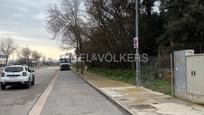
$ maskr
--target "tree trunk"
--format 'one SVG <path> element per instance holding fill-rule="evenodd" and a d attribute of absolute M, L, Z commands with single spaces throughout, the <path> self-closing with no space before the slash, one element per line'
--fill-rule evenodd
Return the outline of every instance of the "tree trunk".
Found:
<path fill-rule="evenodd" d="M 84 66 L 82 60 L 80 60 L 80 62 L 81 74 L 85 73 L 83 72 L 84 68 Z M 82 43 L 81 38 L 79 42 L 80 54 L 82 53 Z M 80 59 L 82 59 L 81 56 Z"/>
<path fill-rule="evenodd" d="M 79 70 L 79 65 L 78 61 L 79 57 L 79 44 L 77 40 L 77 53 L 76 51 L 77 57 L 77 73 Z"/>
<path fill-rule="evenodd" d="M 5 63 L 7 67 L 8 63 L 8 56 L 6 56 L 6 63 Z"/>

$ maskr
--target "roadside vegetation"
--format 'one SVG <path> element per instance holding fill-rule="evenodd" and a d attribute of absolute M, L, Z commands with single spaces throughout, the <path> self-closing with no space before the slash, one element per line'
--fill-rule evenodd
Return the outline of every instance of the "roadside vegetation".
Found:
<path fill-rule="evenodd" d="M 100 75 L 104 77 L 106 77 L 113 80 L 116 80 L 124 82 L 135 85 L 135 70 L 113 69 L 97 68 L 89 68 L 88 71 Z M 148 88 L 154 91 L 160 92 L 165 94 L 170 95 L 171 93 L 171 82 L 169 80 L 162 78 L 157 77 L 155 73 L 149 73 L 142 75 L 143 79 L 142 77 L 143 83 L 142 81 L 143 86 Z"/>

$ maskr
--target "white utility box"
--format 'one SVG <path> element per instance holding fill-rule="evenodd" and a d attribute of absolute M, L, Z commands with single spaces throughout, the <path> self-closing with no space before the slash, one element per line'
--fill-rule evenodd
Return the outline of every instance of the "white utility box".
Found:
<path fill-rule="evenodd" d="M 175 51 L 174 54 L 174 82 L 175 96 L 200 104 L 204 104 L 204 54 L 194 54 L 194 51 L 192 50 L 183 50 L 181 51 Z"/>
<path fill-rule="evenodd" d="M 187 88 L 186 87 L 187 83 L 186 80 L 187 82 L 186 73 L 186 56 L 193 55 L 194 55 L 194 50 L 182 50 L 180 51 L 175 51 L 174 54 L 174 80 L 175 90 L 175 94 L 177 95 L 181 94 L 186 93 Z"/>
<path fill-rule="evenodd" d="M 186 57 L 187 73 L 187 91 L 188 93 L 192 93 L 202 95 L 204 95 L 204 54 L 200 54 L 196 55 L 188 56 Z"/>

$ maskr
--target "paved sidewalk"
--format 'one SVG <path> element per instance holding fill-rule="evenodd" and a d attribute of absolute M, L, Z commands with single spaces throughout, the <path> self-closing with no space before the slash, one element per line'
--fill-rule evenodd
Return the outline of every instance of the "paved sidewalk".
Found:
<path fill-rule="evenodd" d="M 110 102 L 103 96 L 90 86 L 83 80 L 70 71 L 64 71 L 62 72 L 58 72 L 58 76 L 56 80 L 55 84 L 47 100 L 41 113 L 41 115 L 124 115 L 117 107 Z"/>
<path fill-rule="evenodd" d="M 204 115 L 204 107 L 199 105 L 195 104 L 168 96 L 161 93 L 155 92 L 152 91 L 144 88 L 139 88 L 132 85 L 128 84 L 118 81 L 108 79 L 92 73 L 88 72 L 86 72 L 82 77 L 91 85 L 97 89 L 112 100 L 113 101 L 128 111 L 132 114 L 139 115 Z"/>

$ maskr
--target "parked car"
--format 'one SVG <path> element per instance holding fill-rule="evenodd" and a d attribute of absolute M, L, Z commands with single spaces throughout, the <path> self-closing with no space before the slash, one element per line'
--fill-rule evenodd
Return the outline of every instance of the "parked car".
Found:
<path fill-rule="evenodd" d="M 5 90 L 6 88 L 6 86 L 11 85 L 11 86 L 14 85 L 23 85 L 27 87 L 25 88 L 30 88 L 30 86 L 35 84 L 35 79 L 34 70 L 31 70 L 28 66 L 20 65 L 10 65 L 12 66 L 8 66 L 4 67 L 3 71 L 1 73 L 0 82 L 1 86 L 1 90 Z"/>

